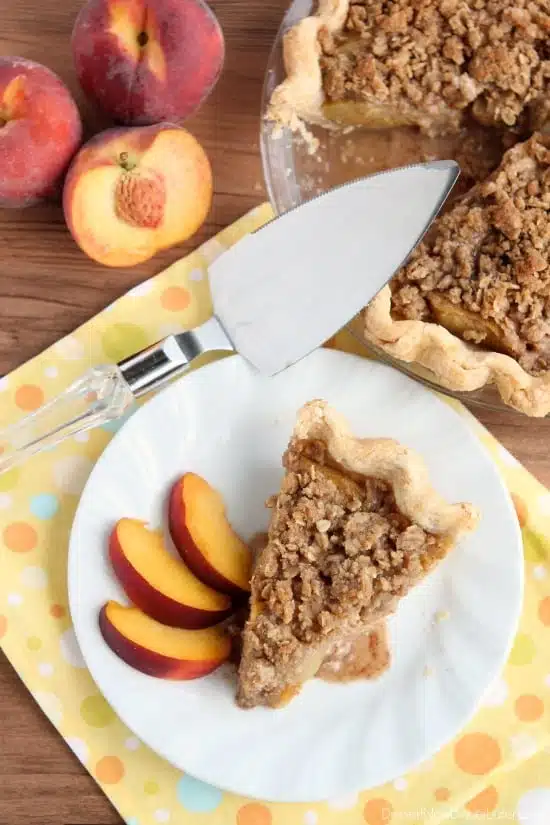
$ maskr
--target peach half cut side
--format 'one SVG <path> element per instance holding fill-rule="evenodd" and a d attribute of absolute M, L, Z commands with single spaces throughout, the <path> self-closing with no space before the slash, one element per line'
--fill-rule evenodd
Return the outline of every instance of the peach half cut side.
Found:
<path fill-rule="evenodd" d="M 212 199 L 212 172 L 208 158 L 200 143 L 186 130 L 175 125 L 161 124 L 157 126 L 108 130 L 96 136 L 83 146 L 74 159 L 68 171 L 63 194 L 63 205 L 66 222 L 75 241 L 89 257 L 106 266 L 117 267 L 133 266 L 149 259 L 157 252 L 185 241 L 199 229 L 208 214 Z"/>

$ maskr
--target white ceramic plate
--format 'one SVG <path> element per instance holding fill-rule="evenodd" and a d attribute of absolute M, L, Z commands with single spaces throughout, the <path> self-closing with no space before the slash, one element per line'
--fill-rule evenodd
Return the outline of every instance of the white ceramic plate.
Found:
<path fill-rule="evenodd" d="M 522 592 L 522 557 L 520 536 L 512 504 L 492 462 L 463 419 L 428 390 L 388 367 L 337 351 L 319 350 L 275 378 L 262 378 L 238 356 L 203 367 L 158 395 L 129 420 L 103 453 L 88 481 L 75 518 L 70 542 L 69 591 L 72 619 L 84 658 L 100 690 L 129 728 L 145 743 L 179 768 L 207 782 L 242 795 L 273 801 L 317 801 L 371 787 L 395 778 L 436 752 L 464 726 L 507 657 L 519 616 Z M 266 527 L 265 498 L 277 490 L 282 475 L 281 460 L 299 406 L 313 398 L 324 398 L 347 416 L 358 436 L 391 436 L 423 453 L 438 491 L 453 501 L 471 500 L 484 515 L 477 532 L 462 543 L 424 583 L 404 599 L 390 625 L 394 661 L 390 670 L 378 681 L 338 685 L 312 680 L 285 710 L 241 710 L 234 704 L 234 678 L 229 667 L 200 680 L 176 683 L 145 676 L 120 661 L 105 644 L 98 629 L 98 612 L 107 599 L 125 599 L 107 563 L 107 536 L 115 521 L 124 516 L 146 519 L 154 526 L 164 523 L 166 496 L 172 482 L 186 470 L 201 474 L 223 493 L 232 524 L 245 538 Z M 437 622 L 437 611 L 449 611 L 448 620 Z"/>

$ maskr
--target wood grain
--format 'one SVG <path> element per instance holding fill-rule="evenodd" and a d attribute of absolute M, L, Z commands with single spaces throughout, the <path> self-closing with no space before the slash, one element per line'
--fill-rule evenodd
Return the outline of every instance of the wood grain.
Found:
<path fill-rule="evenodd" d="M 212 3 L 224 29 L 227 45 L 227 57 L 223 77 L 202 110 L 188 125 L 206 147 L 213 164 L 216 191 L 210 218 L 190 244 L 167 252 L 138 268 L 115 270 L 99 267 L 81 255 L 67 231 L 59 205 L 42 206 L 21 212 L 0 211 L 0 375 L 7 372 L 53 343 L 144 278 L 151 276 L 265 198 L 258 146 L 258 116 L 265 63 L 287 0 L 220 0 Z M 0 660 L 0 825 L 113 825 L 122 821 L 35 704 L 5 659 Z M 72 67 L 68 37 L 81 2 L 74 0 L 3 0 L 1 13 L 0 54 L 22 56 L 45 63 L 62 76 L 75 95 L 83 113 L 87 135 L 108 125 L 82 98 Z M 482 413 L 478 417 L 542 481 L 550 484 L 550 421 L 536 422 L 511 414 Z"/>

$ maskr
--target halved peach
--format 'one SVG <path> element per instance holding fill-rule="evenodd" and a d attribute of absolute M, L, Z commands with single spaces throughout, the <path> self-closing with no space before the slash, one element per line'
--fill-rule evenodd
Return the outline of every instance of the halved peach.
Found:
<path fill-rule="evenodd" d="M 190 629 L 210 627 L 225 619 L 231 612 L 231 602 L 228 596 L 215 591 L 196 578 L 181 559 L 171 555 L 165 546 L 161 532 L 148 530 L 145 523 L 135 519 L 123 518 L 117 522 L 109 538 L 109 555 L 115 574 L 131 602 L 157 621 L 170 626 Z"/>
<path fill-rule="evenodd" d="M 160 124 L 156 126 L 107 130 L 88 141 L 75 156 L 64 181 L 63 206 L 67 225 L 75 241 L 89 257 L 106 266 L 117 267 L 131 266 L 146 261 L 159 251 L 184 242 L 199 229 L 208 214 L 212 199 L 212 170 L 207 156 L 201 145 L 188 131 L 173 124 Z"/>
<path fill-rule="evenodd" d="M 229 524 L 222 497 L 208 482 L 198 475 L 190 472 L 186 474 L 173 485 L 169 503 L 169 528 L 175 546 L 185 562 L 198 578 L 211 587 L 221 592 L 236 595 L 247 594 L 250 590 L 252 555 L 250 549 Z"/>
<path fill-rule="evenodd" d="M 211 673 L 230 657 L 231 640 L 221 627 L 194 630 L 166 627 L 145 614 L 136 607 L 127 607 L 110 600 L 100 611 L 99 622 L 100 630 L 106 642 L 116 655 L 132 667 L 148 675 L 171 680 L 191 680 Z"/>

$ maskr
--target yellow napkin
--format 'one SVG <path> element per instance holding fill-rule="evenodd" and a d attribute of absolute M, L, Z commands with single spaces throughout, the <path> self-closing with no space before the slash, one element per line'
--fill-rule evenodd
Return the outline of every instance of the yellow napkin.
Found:
<path fill-rule="evenodd" d="M 492 455 L 514 497 L 523 530 L 526 568 L 525 604 L 522 621 L 508 665 L 490 691 L 473 722 L 432 760 L 392 783 L 364 793 L 319 804 L 265 804 L 226 794 L 177 771 L 136 739 L 98 693 L 76 643 L 67 606 L 66 576 L 68 535 L 81 491 L 94 463 L 116 430 L 110 425 L 76 437 L 0 477 L 0 635 L 2 648 L 40 706 L 122 815 L 129 825 L 200 822 L 208 825 L 314 825 L 356 823 L 371 825 L 460 825 L 484 818 L 508 825 L 549 825 L 550 811 L 550 494 L 458 404 L 449 401 L 469 422 Z M 169 333 L 204 322 L 211 312 L 205 267 L 228 246 L 272 217 L 269 205 L 257 208 L 186 258 L 128 293 L 84 326 L 0 381 L 0 426 L 4 426 L 58 393 L 93 363 L 114 362 Z M 354 350 L 354 345 L 345 335 L 334 338 L 330 345 Z"/>

